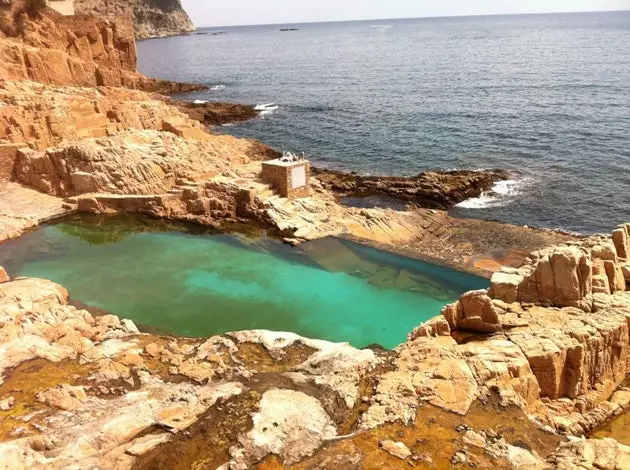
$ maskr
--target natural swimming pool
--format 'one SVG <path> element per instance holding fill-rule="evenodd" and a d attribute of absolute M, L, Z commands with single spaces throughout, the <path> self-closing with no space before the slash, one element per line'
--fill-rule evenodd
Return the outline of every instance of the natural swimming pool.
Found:
<path fill-rule="evenodd" d="M 0 246 L 0 264 L 12 275 L 47 278 L 64 285 L 74 299 L 132 320 L 141 327 L 191 337 L 203 337 L 237 330 L 262 329 L 294 332 L 303 336 L 334 341 L 346 341 L 358 347 L 376 344 L 389 348 L 400 344 L 414 327 L 438 314 L 441 308 L 467 290 L 487 287 L 487 280 L 439 266 L 422 262 L 344 240 L 332 238 L 311 242 L 294 249 L 262 234 L 222 233 L 128 217 L 99 218 L 82 216 L 47 225 Z"/>

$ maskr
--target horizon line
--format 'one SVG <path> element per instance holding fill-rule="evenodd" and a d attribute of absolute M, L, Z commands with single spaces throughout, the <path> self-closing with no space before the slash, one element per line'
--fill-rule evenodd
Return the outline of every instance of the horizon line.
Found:
<path fill-rule="evenodd" d="M 596 13 L 621 13 L 630 12 L 630 8 L 625 10 L 587 10 L 565 11 L 541 12 L 500 13 L 486 13 L 462 15 L 415 16 L 409 17 L 373 18 L 365 19 L 352 19 L 313 21 L 290 22 L 238 24 L 228 25 L 204 25 L 196 26 L 197 29 L 202 28 L 226 28 L 237 27 L 260 26 L 302 25 L 354 22 L 385 21 L 411 20 L 420 19 L 466 18 L 481 17 L 512 16 L 539 15 L 573 14 Z"/>

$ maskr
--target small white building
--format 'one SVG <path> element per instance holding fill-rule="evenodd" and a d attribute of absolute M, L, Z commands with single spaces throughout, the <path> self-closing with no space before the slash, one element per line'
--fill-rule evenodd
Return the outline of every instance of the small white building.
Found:
<path fill-rule="evenodd" d="M 46 0 L 47 6 L 57 11 L 63 15 L 68 16 L 72 16 L 75 14 L 74 5 L 74 0 Z"/>

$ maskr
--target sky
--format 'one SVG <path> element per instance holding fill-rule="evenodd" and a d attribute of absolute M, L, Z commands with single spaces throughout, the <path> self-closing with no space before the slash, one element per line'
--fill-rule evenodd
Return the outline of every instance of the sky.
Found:
<path fill-rule="evenodd" d="M 576 11 L 591 11 L 630 10 L 630 0 L 230 0 L 226 1 L 210 0 L 181 0 L 183 6 L 197 26 L 220 26 L 266 24 L 276 23 L 281 24 L 311 22 L 423 17 L 472 15 L 565 12 Z"/>

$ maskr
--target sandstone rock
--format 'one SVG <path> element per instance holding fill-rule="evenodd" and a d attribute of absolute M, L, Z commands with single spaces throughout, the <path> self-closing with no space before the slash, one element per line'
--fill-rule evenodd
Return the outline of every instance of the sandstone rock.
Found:
<path fill-rule="evenodd" d="M 319 345 L 323 348 L 311 356 L 308 360 L 294 368 L 294 370 L 308 372 L 313 379 L 315 383 L 327 386 L 337 392 L 348 408 L 353 408 L 359 397 L 359 389 L 358 385 L 360 378 L 376 366 L 378 362 L 373 351 L 369 350 L 358 350 L 345 343 L 339 344 L 330 343 Z"/>
<path fill-rule="evenodd" d="M 260 410 L 253 417 L 253 429 L 241 439 L 241 449 L 230 449 L 233 459 L 230 468 L 244 470 L 271 453 L 280 456 L 285 465 L 290 465 L 311 454 L 326 440 L 336 436 L 336 430 L 332 421 L 318 400 L 303 393 L 284 389 L 272 389 L 263 394 L 260 404 Z"/>
<path fill-rule="evenodd" d="M 195 27 L 178 0 L 173 0 L 169 2 L 161 2 L 153 0 L 75 0 L 75 8 L 77 13 L 93 15 L 100 17 L 108 17 L 115 18 L 130 9 L 133 13 L 133 27 L 136 39 L 143 39 L 184 34 L 194 31 Z"/>
<path fill-rule="evenodd" d="M 39 401 L 47 404 L 67 411 L 71 411 L 81 406 L 84 401 L 87 400 L 87 395 L 83 387 L 75 387 L 65 384 L 64 384 L 40 393 L 36 396 Z"/>
<path fill-rule="evenodd" d="M 163 443 L 167 442 L 171 439 L 171 435 L 167 434 L 160 434 L 156 435 L 150 435 L 144 436 L 134 440 L 131 445 L 124 451 L 128 454 L 137 457 L 144 455 Z"/>
<path fill-rule="evenodd" d="M 612 231 L 612 240 L 614 244 L 618 257 L 625 259 L 630 261 L 629 257 L 630 253 L 628 249 L 630 245 L 630 240 L 626 228 L 623 226 Z"/>
<path fill-rule="evenodd" d="M 477 342 L 472 342 L 460 345 L 457 350 L 466 360 L 473 373 L 478 386 L 499 391 L 499 395 L 505 395 L 513 403 L 521 405 L 525 408 L 535 403 L 540 398 L 540 386 L 527 358 L 519 347 L 510 341 L 498 339 L 489 341 Z"/>
<path fill-rule="evenodd" d="M 98 85 L 107 86 L 122 86 L 162 92 L 192 91 L 203 87 L 175 83 L 157 79 L 150 79 L 136 72 L 136 46 L 131 28 L 132 20 L 129 14 L 121 12 L 113 18 L 81 16 L 62 16 L 52 10 L 43 10 L 35 17 L 22 17 L 23 27 L 16 31 L 13 38 L 0 37 L 0 56 L 3 60 L 3 67 L 0 71 L 0 78 L 22 80 L 26 79 L 55 84 L 93 87 Z M 51 122 L 52 126 L 57 127 L 57 123 Z"/>
<path fill-rule="evenodd" d="M 625 470 L 630 468 L 630 447 L 622 445 L 611 439 L 573 439 L 568 442 L 560 445 L 557 451 L 548 458 L 549 463 L 555 470 L 572 470 L 576 468 L 588 470 L 598 469 L 601 470 Z"/>
<path fill-rule="evenodd" d="M 501 328 L 501 323 L 498 315 L 490 298 L 485 290 L 467 292 L 462 295 L 457 303 L 449 305 L 442 310 L 442 314 L 448 322 L 451 329 L 461 329 L 486 333 L 498 332 Z"/>
<path fill-rule="evenodd" d="M 535 261 L 519 286 L 518 297 L 519 302 L 528 302 L 561 307 L 568 306 L 578 307 L 585 311 L 590 311 L 592 307 L 592 280 L 591 257 L 586 251 L 574 246 L 560 246 L 539 252 L 534 254 Z"/>
<path fill-rule="evenodd" d="M 412 341 L 417 338 L 425 336 L 430 336 L 434 337 L 439 336 L 450 336 L 450 326 L 447 320 L 442 315 L 431 319 L 417 327 L 408 335 L 408 341 Z"/>
<path fill-rule="evenodd" d="M 624 274 L 621 266 L 610 260 L 604 260 L 604 266 L 605 272 L 607 276 L 611 294 L 617 291 L 625 291 L 626 287 L 626 283 Z"/>
<path fill-rule="evenodd" d="M 523 281 L 522 276 L 516 273 L 509 273 L 501 271 L 494 273 L 491 280 L 490 296 L 495 299 L 499 299 L 509 304 L 516 302 L 518 299 L 518 289 L 521 282 Z"/>
<path fill-rule="evenodd" d="M 15 398 L 11 396 L 12 397 L 5 398 L 7 399 L 0 400 L 0 411 L 7 411 L 11 409 L 14 405 L 15 403 Z"/>
<path fill-rule="evenodd" d="M 39 435 L 33 437 L 29 439 L 30 446 L 34 451 L 41 452 L 53 450 L 55 448 L 55 444 L 53 440 L 48 436 L 43 435 Z"/>
<path fill-rule="evenodd" d="M 404 443 L 400 442 L 395 442 L 390 440 L 380 441 L 379 445 L 383 450 L 387 452 L 393 456 L 403 460 L 407 459 L 412 453 L 409 449 Z"/>
<path fill-rule="evenodd" d="M 0 266 L 0 283 L 6 282 L 10 280 L 10 278 L 3 267 Z"/>

